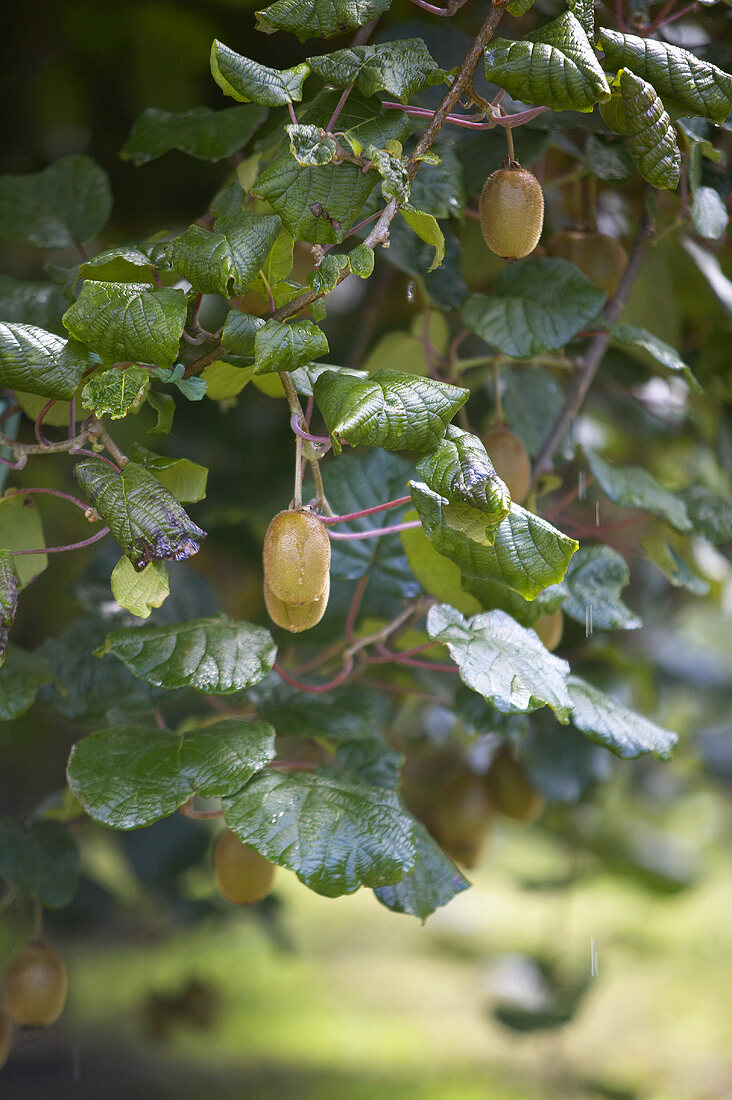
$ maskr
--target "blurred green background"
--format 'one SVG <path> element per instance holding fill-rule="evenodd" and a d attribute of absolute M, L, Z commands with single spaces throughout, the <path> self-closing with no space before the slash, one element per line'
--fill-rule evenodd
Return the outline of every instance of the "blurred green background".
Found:
<path fill-rule="evenodd" d="M 422 926 L 381 909 L 369 892 L 332 902 L 310 893 L 286 872 L 279 872 L 274 896 L 244 915 L 217 899 L 211 878 L 208 830 L 179 818 L 121 841 L 96 831 L 84 844 L 84 881 L 75 905 L 48 920 L 49 933 L 67 958 L 72 979 L 68 1011 L 48 1035 L 21 1038 L 0 1080 L 2 1098 L 280 1098 L 377 1100 L 533 1100 L 540 1097 L 603 1097 L 621 1100 L 723 1100 L 732 1096 L 732 876 L 729 858 L 729 717 L 732 692 L 729 570 L 719 578 L 709 602 L 696 604 L 641 569 L 629 599 L 651 624 L 632 641 L 637 655 L 659 646 L 653 622 L 674 623 L 675 639 L 657 678 L 633 671 L 666 724 L 682 731 L 682 744 L 672 763 L 622 764 L 594 807 L 603 822 L 641 821 L 636 858 L 594 864 L 561 837 L 561 819 L 526 827 L 500 823 L 473 874 L 475 886 Z M 201 214 L 231 169 L 171 153 L 138 169 L 117 156 L 139 112 L 150 105 L 169 110 L 227 105 L 209 75 L 208 52 L 214 36 L 265 63 L 284 68 L 304 55 L 295 38 L 254 34 L 253 4 L 242 0 L 99 3 L 29 0 L 11 9 L 0 43 L 0 70 L 4 84 L 0 169 L 28 173 L 69 152 L 90 152 L 110 174 L 116 203 L 104 247 L 164 228 L 176 232 Z M 211 535 L 191 570 L 213 586 L 231 615 L 262 616 L 258 548 L 273 501 L 284 507 L 291 462 L 288 424 L 279 403 L 247 389 L 247 401 L 224 413 L 213 403 L 179 403 L 169 449 L 212 467 L 209 498 L 194 514 Z M 0 727 L 0 798 L 3 810 L 22 816 L 59 785 L 76 728 L 37 706 L 28 717 Z M 687 316 L 662 309 L 679 278 L 678 247 L 670 240 L 633 297 L 632 319 L 676 343 L 692 333 L 697 348 L 729 340 L 729 321 L 701 279 L 686 286 Z M 93 553 L 55 557 L 45 577 L 26 592 L 14 640 L 33 649 L 79 614 L 78 580 L 93 564 Z M 383 268 L 370 336 L 407 325 L 419 309 L 405 276 Z M 441 64 L 453 64 L 485 4 L 468 4 L 458 20 L 431 33 L 430 46 Z M 334 362 L 353 362 L 365 349 L 352 335 L 353 302 L 333 311 L 327 322 Z M 28 245 L 5 248 L 1 273 L 40 278 L 46 257 Z M 460 230 L 469 284 L 481 285 L 494 269 L 484 250 L 474 258 L 475 223 Z M 76 537 L 75 518 L 50 501 L 42 513 L 56 543 Z M 35 463 L 34 484 L 62 485 L 67 468 Z M 389 19 L 403 21 L 419 15 L 407 1 L 396 0 Z M 1 926 L 3 955 L 12 951 L 18 929 Z M 662 455 L 668 438 L 660 428 L 647 444 Z M 493 158 L 494 135 L 484 139 L 486 160 Z M 243 431 L 251 439 L 245 455 L 236 445 Z M 114 562 L 100 555 L 99 576 Z"/>

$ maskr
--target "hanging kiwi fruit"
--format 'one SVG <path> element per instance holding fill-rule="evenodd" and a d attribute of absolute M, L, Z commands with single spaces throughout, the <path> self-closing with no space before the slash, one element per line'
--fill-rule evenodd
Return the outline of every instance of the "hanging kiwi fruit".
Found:
<path fill-rule="evenodd" d="M 295 633 L 311 628 L 321 620 L 327 606 L 330 590 L 330 539 L 324 526 L 314 514 L 306 508 L 280 511 L 272 520 L 266 532 L 263 549 L 264 589 L 265 603 L 270 617 L 277 625 Z"/>
<path fill-rule="evenodd" d="M 546 246 L 548 255 L 565 259 L 573 263 L 597 286 L 610 295 L 615 293 L 628 261 L 627 253 L 618 239 L 593 230 L 572 228 L 559 231 L 552 236 Z"/>

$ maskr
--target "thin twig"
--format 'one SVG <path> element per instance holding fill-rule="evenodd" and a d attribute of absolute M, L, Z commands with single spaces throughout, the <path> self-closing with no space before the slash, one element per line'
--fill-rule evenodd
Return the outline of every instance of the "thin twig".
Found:
<path fill-rule="evenodd" d="M 109 527 L 105 527 L 87 539 L 74 543 L 56 547 L 41 547 L 36 549 L 16 550 L 10 552 L 15 556 L 34 555 L 43 554 L 58 553 L 80 549 L 93 544 L 106 536 L 109 532 Z"/>
<path fill-rule="evenodd" d="M 322 523 L 329 525 L 333 525 L 345 522 L 350 522 L 354 520 L 375 514 L 379 512 L 392 509 L 406 504 L 411 503 L 411 496 L 405 496 L 365 509 L 351 513 L 330 516 L 328 517 L 319 517 Z"/>
<path fill-rule="evenodd" d="M 328 531 L 329 537 L 334 540 L 342 540 L 357 541 L 370 538 L 375 538 L 390 534 L 396 533 L 421 526 L 421 520 L 413 521 L 362 531 L 343 533 Z"/>

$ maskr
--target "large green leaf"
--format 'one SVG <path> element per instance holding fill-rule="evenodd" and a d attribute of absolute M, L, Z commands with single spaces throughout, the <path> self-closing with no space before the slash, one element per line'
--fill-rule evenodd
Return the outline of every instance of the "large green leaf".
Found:
<path fill-rule="evenodd" d="M 602 27 L 598 46 L 604 52 L 607 65 L 614 70 L 627 67 L 639 77 L 650 82 L 659 93 L 688 108 L 690 116 L 704 116 L 721 125 L 732 108 L 732 76 L 688 51 L 669 43 L 618 32 Z"/>
<path fill-rule="evenodd" d="M 357 46 L 306 59 L 311 70 L 329 84 L 342 89 L 353 83 L 361 94 L 368 96 L 384 91 L 404 101 L 425 88 L 442 81 L 444 74 L 431 56 L 424 42 L 418 38 L 412 38 Z"/>
<path fill-rule="evenodd" d="M 219 41 L 213 40 L 210 57 L 211 71 L 215 81 L 225 93 L 240 102 L 257 104 L 267 107 L 280 106 L 290 102 L 299 102 L 302 98 L 303 83 L 311 71 L 308 64 L 303 62 L 288 70 L 276 70 L 251 60 L 237 53 Z"/>
<path fill-rule="evenodd" d="M 642 177 L 658 189 L 672 189 L 676 187 L 680 178 L 681 159 L 674 128 L 661 100 L 653 85 L 643 80 L 628 69 L 622 69 L 619 75 L 620 96 L 614 95 L 603 110 L 603 116 L 611 127 L 625 136 L 632 156 Z"/>
<path fill-rule="evenodd" d="M 154 265 L 150 255 L 140 247 L 134 244 L 124 244 L 104 251 L 81 264 L 77 270 L 80 278 L 111 282 L 128 282 L 139 283 L 144 282 L 155 286 Z"/>
<path fill-rule="evenodd" d="M 205 498 L 206 492 L 208 472 L 207 468 L 186 458 L 174 458 L 158 455 L 137 443 L 133 443 L 130 449 L 130 457 L 153 473 L 158 481 L 168 489 L 178 501 L 195 503 Z"/>
<path fill-rule="evenodd" d="M 509 265 L 502 269 L 495 281 L 491 295 L 472 294 L 461 308 L 464 324 L 489 344 L 509 356 L 524 358 L 563 348 L 569 340 L 595 320 L 607 297 L 570 262 L 558 258 L 537 258 Z"/>
<path fill-rule="evenodd" d="M 243 621 L 234 621 L 221 613 L 207 617 L 171 625 L 120 629 L 111 633 L 97 655 L 111 654 L 120 659 L 135 676 L 151 685 L 170 689 L 190 687 L 207 694 L 226 695 L 242 690 L 260 681 L 271 671 L 276 655 L 276 647 L 268 630 Z"/>
<path fill-rule="evenodd" d="M 427 630 L 432 639 L 448 646 L 451 656 L 458 666 L 461 678 L 466 685 L 483 696 L 500 713 L 523 713 L 548 705 L 564 724 L 568 720 L 572 705 L 567 689 L 568 663 L 549 652 L 533 631 L 519 625 L 510 616 L 499 610 L 489 611 L 466 620 L 455 608 L 442 604 L 431 607 L 427 619 Z"/>
<path fill-rule="evenodd" d="M 686 489 L 680 494 L 696 534 L 715 545 L 723 545 L 732 541 L 732 502 L 729 498 L 713 492 L 702 485 L 694 485 Z"/>
<path fill-rule="evenodd" d="M 185 560 L 198 552 L 206 533 L 193 523 L 172 495 L 154 476 L 138 463 L 130 462 L 119 473 L 100 458 L 87 458 L 77 463 L 74 469 L 75 477 L 92 505 L 107 524 L 133 566 L 139 572 L 150 562 Z"/>
<path fill-rule="evenodd" d="M 395 912 L 417 916 L 423 921 L 439 907 L 445 905 L 458 894 L 469 888 L 470 884 L 457 867 L 445 854 L 423 825 L 418 822 L 414 825 L 417 850 L 417 861 L 413 869 L 405 874 L 402 880 L 392 885 L 377 887 L 374 892 L 377 899 L 387 908 Z"/>
<path fill-rule="evenodd" d="M 570 561 L 564 581 L 569 594 L 562 605 L 564 612 L 581 623 L 591 622 L 594 628 L 609 629 L 638 629 L 643 623 L 620 599 L 620 592 L 628 584 L 630 577 L 628 566 L 620 554 L 610 546 L 581 547 Z"/>
<path fill-rule="evenodd" d="M 312 37 L 329 37 L 355 29 L 384 13 L 390 6 L 391 0 L 278 0 L 274 4 L 256 13 L 259 29 L 268 33 L 278 30 L 290 31 L 304 41 Z"/>
<path fill-rule="evenodd" d="M 18 495 L 4 497 L 0 496 L 0 548 L 10 551 L 25 551 L 45 547 L 45 542 L 40 515 L 32 498 Z M 48 563 L 47 554 L 42 553 L 17 555 L 13 559 L 18 574 L 21 588 L 28 584 L 35 577 L 45 570 Z"/>
<path fill-rule="evenodd" d="M 123 284 L 85 280 L 80 296 L 64 315 L 63 322 L 69 332 L 97 352 L 106 363 L 124 362 L 144 363 L 170 367 L 176 360 L 187 313 L 186 297 L 182 290 L 166 288 L 153 290 L 146 284 L 127 283 Z"/>
<path fill-rule="evenodd" d="M 570 676 L 567 682 L 571 699 L 572 711 L 571 719 L 574 725 L 593 741 L 603 745 L 616 755 L 625 758 L 635 758 L 651 751 L 661 758 L 668 758 L 677 740 L 675 734 L 660 727 L 616 701 L 576 676 Z"/>
<path fill-rule="evenodd" d="M 411 493 L 425 532 L 439 553 L 453 560 L 466 576 L 499 580 L 527 599 L 534 599 L 546 586 L 560 583 L 578 543 L 564 535 L 546 521 L 515 504 L 511 505 L 510 513 L 496 529 L 486 534 L 484 514 L 466 505 L 452 505 L 444 498 L 421 483 L 410 482 Z"/>
<path fill-rule="evenodd" d="M 5 662 L 0 669 L 0 721 L 13 719 L 25 714 L 34 702 L 40 687 L 51 679 L 49 668 L 42 659 L 10 644 L 7 648 Z"/>
<path fill-rule="evenodd" d="M 591 472 L 605 494 L 614 502 L 622 507 L 644 509 L 665 520 L 678 531 L 685 532 L 692 530 L 692 524 L 683 501 L 679 496 L 667 490 L 645 469 L 633 466 L 625 467 L 612 466 L 595 454 L 588 451 L 588 460 Z"/>
<path fill-rule="evenodd" d="M 470 575 L 463 577 L 464 598 L 469 598 L 479 605 L 466 613 L 471 614 L 476 610 L 503 610 L 523 626 L 534 627 L 540 617 L 546 614 L 551 614 L 562 607 L 567 595 L 567 589 L 564 582 L 550 585 L 544 589 L 533 599 L 527 600 L 504 582 L 486 575 L 478 577 Z M 459 603 L 452 604 L 459 608 Z"/>
<path fill-rule="evenodd" d="M 14 557 L 10 550 L 0 548 L 0 668 L 4 663 L 9 633 L 14 620 L 17 609 L 20 580 L 14 562 Z"/>
<path fill-rule="evenodd" d="M 444 261 L 446 248 L 444 235 L 435 217 L 431 214 L 408 205 L 402 205 L 399 211 L 406 222 L 419 239 L 435 249 L 434 257 L 427 270 L 428 274 L 439 268 Z"/>
<path fill-rule="evenodd" d="M 400 531 L 401 541 L 413 574 L 425 593 L 434 597 L 441 602 L 449 604 L 466 615 L 471 615 L 481 610 L 481 605 L 478 599 L 463 590 L 461 571 L 457 564 L 437 551 L 421 527 Z M 417 518 L 416 510 L 404 514 L 405 522 Z M 510 594 L 520 599 L 514 592 Z"/>
<path fill-rule="evenodd" d="M 54 821 L 39 821 L 27 829 L 12 818 L 2 818 L 0 822 L 0 877 L 24 891 L 43 905 L 50 908 L 59 908 L 69 904 L 78 884 L 80 862 L 78 849 L 69 829 Z"/>
<path fill-rule="evenodd" d="M 216 161 L 229 156 L 244 147 L 265 119 L 268 112 L 258 105 L 247 105 L 215 111 L 203 106 L 184 111 L 170 112 L 154 108 L 145 109 L 136 121 L 131 134 L 121 151 L 120 156 L 138 165 L 149 162 L 175 149 L 202 160 Z"/>
<path fill-rule="evenodd" d="M 556 110 L 591 111 L 597 101 L 610 98 L 609 85 L 582 25 L 571 11 L 567 11 L 558 18 L 518 40 L 494 39 L 485 49 L 485 71 L 487 79 L 505 89 L 510 95 L 527 103 L 541 104 Z"/>
<path fill-rule="evenodd" d="M 136 571 L 127 558 L 123 555 L 113 570 L 110 579 L 112 594 L 117 604 L 139 618 L 147 619 L 154 608 L 160 607 L 169 594 L 169 580 L 165 565 L 157 562 L 148 564 L 141 572 Z"/>
<path fill-rule="evenodd" d="M 319 376 L 314 387 L 315 399 L 334 442 L 334 449 L 341 450 L 337 440 L 342 439 L 353 445 L 381 446 L 388 450 L 405 450 L 421 452 L 432 450 L 439 444 L 451 419 L 468 398 L 468 391 L 431 378 L 423 378 L 384 368 L 366 381 L 329 371 Z"/>
<path fill-rule="evenodd" d="M 414 820 L 404 811 L 394 791 L 381 787 L 370 786 L 335 776 L 316 774 L 276 774 L 270 772 L 257 775 L 239 795 L 224 799 L 224 816 L 227 824 L 238 837 L 273 862 L 292 870 L 311 890 L 329 897 L 353 893 L 362 885 L 375 887 L 397 882 L 415 864 L 417 853 Z"/>
<path fill-rule="evenodd" d="M 505 484 L 498 476 L 479 437 L 450 424 L 436 450 L 422 458 L 417 465 L 417 470 L 429 487 L 452 503 L 461 502 L 472 506 L 485 514 L 487 524 L 497 525 L 508 515 L 511 505 L 510 494 Z"/>
<path fill-rule="evenodd" d="M 57 333 L 62 331 L 61 317 L 68 304 L 68 300 L 61 286 L 43 280 L 27 279 L 15 279 L 5 275 L 0 275 L 0 316 L 6 322 L 18 322 L 39 327 Z"/>
<path fill-rule="evenodd" d="M 413 471 L 413 466 L 398 455 L 377 449 L 356 454 L 345 454 L 336 462 L 326 464 L 323 469 L 323 480 L 328 501 L 337 514 L 347 514 L 368 509 L 389 499 L 397 499 L 407 494 L 409 478 Z M 398 534 L 362 540 L 333 541 L 331 548 L 331 578 L 335 581 L 352 581 L 368 577 L 367 596 L 374 592 L 386 597 L 413 598 L 419 594 L 420 586 L 413 576 L 401 547 Z M 343 533 L 389 526 L 400 521 L 404 510 L 395 509 L 360 518 L 338 526 L 336 530 Z"/>
<path fill-rule="evenodd" d="M 131 829 L 146 826 L 174 812 L 196 793 L 208 798 L 235 793 L 275 756 L 275 732 L 268 723 L 230 719 L 179 735 L 164 731 L 126 726 L 99 731 L 76 743 L 71 752 L 67 772 L 70 787 L 90 816 L 102 824 L 120 829 Z"/>
<path fill-rule="evenodd" d="M 25 175 L 9 175 L 0 177 L 0 238 L 30 242 L 46 250 L 61 250 L 73 247 L 98 234 L 108 220 L 112 205 L 112 198 L 107 175 L 89 156 L 72 155 L 60 159 L 41 172 Z"/>
<path fill-rule="evenodd" d="M 256 331 L 254 341 L 255 353 L 255 373 L 260 374 L 283 371 L 290 372 L 311 362 L 312 360 L 327 354 L 329 347 L 325 334 L 314 322 L 306 320 L 294 321 L 288 324 L 270 319 Z"/>
<path fill-rule="evenodd" d="M 0 385 L 45 397 L 67 400 L 73 397 L 89 361 L 87 349 L 74 340 L 68 340 L 31 325 L 15 323 L 5 324 L 0 322 Z"/>
<path fill-rule="evenodd" d="M 149 384 L 149 373 L 141 368 L 130 366 L 123 370 L 112 368 L 93 375 L 80 393 L 83 407 L 93 412 L 99 417 L 109 415 L 111 419 L 120 419 L 139 409 L 144 400 Z"/>
<path fill-rule="evenodd" d="M 277 238 L 281 227 L 280 217 L 270 215 L 257 215 L 250 212 L 241 213 L 219 218 L 212 232 L 193 224 L 180 236 L 165 246 L 166 255 L 172 267 L 190 281 L 196 291 L 203 293 L 217 293 L 226 298 L 240 295 L 249 289 Z"/>
<path fill-rule="evenodd" d="M 247 356 L 254 356 L 255 345 L 254 340 L 256 332 L 266 323 L 264 318 L 247 314 L 243 314 L 236 310 L 230 310 L 226 317 L 221 337 L 222 345 L 229 351 L 236 355 Z"/>

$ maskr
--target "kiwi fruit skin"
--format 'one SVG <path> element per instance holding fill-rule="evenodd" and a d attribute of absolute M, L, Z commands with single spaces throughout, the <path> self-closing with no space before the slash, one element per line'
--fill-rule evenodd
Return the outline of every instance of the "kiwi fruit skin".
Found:
<path fill-rule="evenodd" d="M 64 962 L 55 950 L 48 943 L 34 942 L 13 959 L 6 973 L 4 988 L 5 1002 L 8 1013 L 13 1021 L 20 1026 L 33 1027 L 47 1026 L 54 1023 L 62 1013 L 67 996 L 67 974 Z"/>
<path fill-rule="evenodd" d="M 560 642 L 563 634 L 564 618 L 561 609 L 557 609 L 555 612 L 542 615 L 532 627 L 548 651 L 552 651 L 556 649 Z"/>
<path fill-rule="evenodd" d="M 512 501 L 521 505 L 528 495 L 531 483 L 531 463 L 529 454 L 521 440 L 504 425 L 499 424 L 492 427 L 482 438 L 485 449 L 496 472 L 509 489 Z"/>
<path fill-rule="evenodd" d="M 8 1059 L 12 1045 L 13 1033 L 13 1028 L 11 1019 L 8 1013 L 0 1006 L 0 1070 L 4 1066 Z"/>
<path fill-rule="evenodd" d="M 458 863 L 467 868 L 473 868 L 486 848 L 494 816 L 494 807 L 484 776 L 475 774 L 466 768 L 461 770 L 446 781 L 433 808 L 429 827 L 435 838 L 446 853 Z"/>
<path fill-rule="evenodd" d="M 498 754 L 492 763 L 486 781 L 490 795 L 497 810 L 505 816 L 521 822 L 530 823 L 538 818 L 544 807 L 545 799 L 531 784 L 521 762 L 515 757 L 510 747 L 506 746 Z"/>
<path fill-rule="evenodd" d="M 496 254 L 506 259 L 519 259 L 531 253 L 538 243 L 543 228 L 544 200 L 541 185 L 534 175 L 526 169 L 518 167 L 509 167 L 497 170 L 486 180 L 480 197 L 479 214 L 481 227 L 487 246 Z"/>
<path fill-rule="evenodd" d="M 330 591 L 330 578 L 328 574 L 322 594 L 310 603 L 302 604 L 292 604 L 279 599 L 272 591 L 266 579 L 264 583 L 264 595 L 267 611 L 271 620 L 277 625 L 293 633 L 299 633 L 315 626 L 323 618 L 328 602 Z"/>
<path fill-rule="evenodd" d="M 329 573 L 331 553 L 329 536 L 324 526 L 314 514 L 306 509 L 281 511 L 273 517 L 266 532 L 263 549 L 263 560 L 265 580 L 272 594 L 278 599 L 289 604 L 309 604 L 318 599 L 324 590 Z"/>
<path fill-rule="evenodd" d="M 628 261 L 627 253 L 619 240 L 596 231 L 586 231 L 575 229 L 567 229 L 555 233 L 550 239 L 547 245 L 547 253 L 552 256 L 566 259 L 573 263 L 598 287 L 611 295 L 615 293 Z"/>
<path fill-rule="evenodd" d="M 241 842 L 231 830 L 225 828 L 218 836 L 214 851 L 214 871 L 217 885 L 220 892 L 226 899 L 237 905 L 251 904 L 261 900 L 270 893 L 274 881 L 275 866 L 258 853 L 255 849 Z"/>

